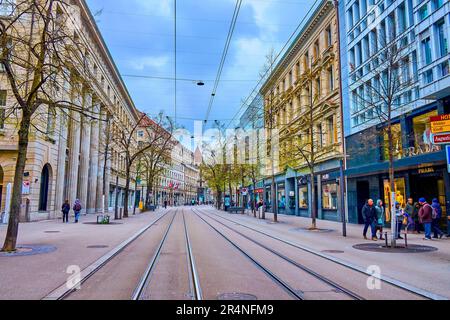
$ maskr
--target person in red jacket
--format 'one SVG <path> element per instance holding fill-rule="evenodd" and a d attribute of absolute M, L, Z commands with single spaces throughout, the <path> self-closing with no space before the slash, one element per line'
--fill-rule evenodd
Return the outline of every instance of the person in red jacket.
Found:
<path fill-rule="evenodd" d="M 419 198 L 419 203 L 421 207 L 419 211 L 419 219 L 420 223 L 424 225 L 425 232 L 425 236 L 424 240 L 431 240 L 431 227 L 433 219 L 432 218 L 433 208 L 427 203 L 425 198 Z"/>

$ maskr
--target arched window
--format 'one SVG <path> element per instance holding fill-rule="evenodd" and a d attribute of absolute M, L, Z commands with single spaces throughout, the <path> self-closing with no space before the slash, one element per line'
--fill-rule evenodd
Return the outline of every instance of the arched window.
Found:
<path fill-rule="evenodd" d="M 38 210 L 41 211 L 47 211 L 48 206 L 49 190 L 50 182 L 51 168 L 49 164 L 46 164 L 43 168 L 41 175 L 40 192 L 39 201 L 39 205 Z"/>

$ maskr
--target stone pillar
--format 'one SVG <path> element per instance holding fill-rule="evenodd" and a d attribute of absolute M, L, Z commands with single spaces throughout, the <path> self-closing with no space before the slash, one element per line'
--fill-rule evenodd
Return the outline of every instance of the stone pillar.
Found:
<path fill-rule="evenodd" d="M 91 138 L 91 123 L 90 118 L 86 116 L 82 116 L 81 144 L 80 153 L 80 163 L 78 179 L 78 194 L 82 207 L 82 215 L 87 213 L 88 200 L 87 202 L 88 192 L 88 183 L 90 158 Z M 92 109 L 92 97 L 88 92 L 84 97 L 83 106 L 86 111 Z"/>
<path fill-rule="evenodd" d="M 99 131 L 100 121 L 96 120 L 93 120 L 91 125 L 90 150 L 90 155 L 89 174 L 88 183 L 87 206 L 87 214 L 96 214 L 96 198 L 98 178 L 99 147 Z M 94 113 L 95 117 L 99 117 L 100 113 L 100 105 L 94 105 Z"/>
<path fill-rule="evenodd" d="M 105 204 L 105 210 L 108 210 L 109 204 L 110 188 L 110 184 L 111 166 L 111 158 L 109 155 L 106 162 L 105 174 L 104 178 L 105 182 L 105 200 L 104 198 Z"/>
<path fill-rule="evenodd" d="M 55 204 L 55 216 L 58 217 L 62 216 L 61 210 L 60 210 L 65 200 L 64 197 L 65 175 L 66 159 L 66 152 L 68 140 L 68 121 L 67 116 L 64 112 L 60 112 L 60 118 L 59 122 L 60 124 L 60 131 L 58 145 L 58 155 L 57 166 L 56 181 Z"/>
<path fill-rule="evenodd" d="M 72 206 L 77 198 L 78 175 L 79 165 L 80 141 L 80 132 L 81 134 L 80 125 L 80 113 L 71 110 L 71 126 L 69 142 L 70 149 L 69 154 L 69 166 L 68 185 L 68 199 Z"/>
<path fill-rule="evenodd" d="M 97 181 L 96 202 L 96 208 L 97 212 L 101 212 L 103 207 L 102 202 L 103 197 L 104 169 L 105 154 L 106 140 L 106 121 L 105 123 L 106 117 L 105 110 L 101 110 L 101 117 L 102 121 L 100 121 L 99 128 L 99 146 L 98 169 Z M 108 154 L 110 152 L 111 147 L 109 146 Z"/>

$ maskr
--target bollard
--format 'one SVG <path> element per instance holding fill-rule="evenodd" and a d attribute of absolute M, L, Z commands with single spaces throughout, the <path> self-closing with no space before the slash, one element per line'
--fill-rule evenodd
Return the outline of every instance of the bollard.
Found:
<path fill-rule="evenodd" d="M 407 233 L 405 233 L 404 236 L 405 244 L 405 248 L 409 247 L 408 246 L 407 237 Z"/>
<path fill-rule="evenodd" d="M 390 247 L 388 245 L 388 232 L 385 232 L 385 238 L 386 248 Z"/>

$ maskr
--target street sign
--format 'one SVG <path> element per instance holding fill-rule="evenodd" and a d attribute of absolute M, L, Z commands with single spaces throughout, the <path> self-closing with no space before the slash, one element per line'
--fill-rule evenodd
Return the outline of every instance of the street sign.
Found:
<path fill-rule="evenodd" d="M 433 144 L 439 145 L 440 144 L 450 144 L 450 133 L 442 133 L 440 134 L 435 134 L 432 136 L 432 140 Z"/>
<path fill-rule="evenodd" d="M 447 163 L 448 171 L 450 174 L 450 145 L 447 145 L 446 147 Z"/>
<path fill-rule="evenodd" d="M 430 120 L 431 126 L 431 130 L 433 134 L 444 133 L 450 133 L 450 116 L 448 113 L 447 115 L 443 115 L 431 117 Z"/>

